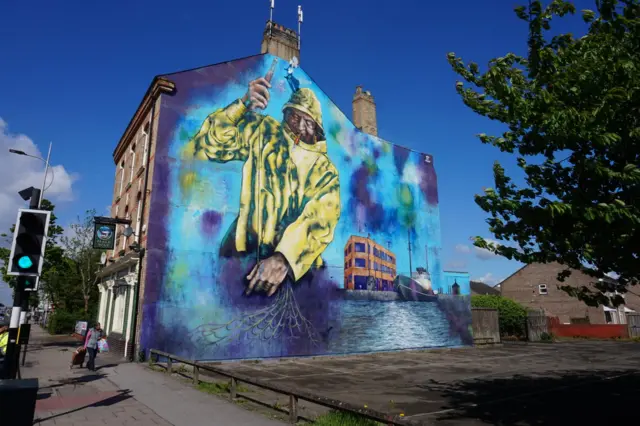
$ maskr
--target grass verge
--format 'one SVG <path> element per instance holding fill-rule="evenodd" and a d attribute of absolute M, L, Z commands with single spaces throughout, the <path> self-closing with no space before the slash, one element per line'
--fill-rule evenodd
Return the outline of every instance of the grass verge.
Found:
<path fill-rule="evenodd" d="M 384 424 L 379 422 L 373 421 L 351 413 L 335 411 L 331 411 L 325 415 L 318 417 L 313 424 L 317 426 L 384 426 Z"/>
<path fill-rule="evenodd" d="M 230 393 L 230 383 L 210 382 L 206 382 L 200 381 L 197 387 L 199 390 L 206 393 L 215 394 L 226 394 Z M 238 393 L 239 392 L 248 392 L 248 389 L 240 385 L 238 385 L 236 389 Z"/>

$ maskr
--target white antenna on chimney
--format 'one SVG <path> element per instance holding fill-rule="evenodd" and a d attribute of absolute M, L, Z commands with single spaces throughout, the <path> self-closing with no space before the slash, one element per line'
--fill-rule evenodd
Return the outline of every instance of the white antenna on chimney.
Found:
<path fill-rule="evenodd" d="M 270 17 L 269 34 L 270 38 L 272 36 L 273 18 L 273 11 L 275 7 L 275 0 L 270 0 Z"/>
<path fill-rule="evenodd" d="M 302 7 L 300 4 L 298 7 L 298 50 L 300 50 L 301 29 L 301 25 L 303 22 L 303 14 Z"/>

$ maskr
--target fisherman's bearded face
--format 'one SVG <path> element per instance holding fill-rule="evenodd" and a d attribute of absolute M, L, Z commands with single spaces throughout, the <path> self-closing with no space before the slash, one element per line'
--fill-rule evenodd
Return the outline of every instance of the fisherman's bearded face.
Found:
<path fill-rule="evenodd" d="M 289 129 L 304 142 L 308 144 L 314 144 L 316 141 L 316 130 L 317 130 L 315 121 L 307 114 L 289 107 L 285 112 L 284 119 Z"/>

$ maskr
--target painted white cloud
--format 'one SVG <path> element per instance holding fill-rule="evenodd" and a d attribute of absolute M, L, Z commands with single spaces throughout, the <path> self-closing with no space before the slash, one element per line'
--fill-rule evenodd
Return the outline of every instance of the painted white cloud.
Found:
<path fill-rule="evenodd" d="M 477 281 L 482 282 L 488 285 L 493 286 L 502 280 L 493 275 L 493 274 L 489 272 L 484 275 L 479 277 L 473 278 L 473 281 Z"/>
<path fill-rule="evenodd" d="M 31 139 L 23 134 L 11 134 L 6 122 L 0 117 L 0 232 L 6 232 L 15 221 L 18 209 L 28 206 L 17 193 L 21 190 L 32 186 L 41 189 L 44 176 L 44 162 L 34 158 L 9 153 L 8 149 L 17 149 L 34 156 L 43 158 L 47 154 L 41 152 Z M 56 202 L 73 200 L 72 184 L 77 180 L 77 175 L 69 173 L 63 166 L 53 164 L 48 174 L 45 197 Z"/>
<path fill-rule="evenodd" d="M 471 249 L 468 245 L 462 244 L 458 244 L 455 246 L 455 250 L 457 253 L 461 253 L 465 254 L 470 253 Z"/>
<path fill-rule="evenodd" d="M 413 185 L 419 185 L 422 179 L 421 174 L 416 165 L 410 162 L 407 162 L 403 170 L 402 178 L 401 179 L 402 183 Z"/>

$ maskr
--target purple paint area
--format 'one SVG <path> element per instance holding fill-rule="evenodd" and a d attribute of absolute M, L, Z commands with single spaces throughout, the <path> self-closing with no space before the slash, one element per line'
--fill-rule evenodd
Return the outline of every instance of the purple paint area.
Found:
<path fill-rule="evenodd" d="M 216 211 L 208 210 L 202 214 L 201 221 L 201 229 L 204 234 L 210 237 L 216 234 L 219 229 L 220 224 L 222 220 L 222 215 Z"/>
<path fill-rule="evenodd" d="M 406 162 L 409 157 L 410 151 L 403 147 L 397 145 L 393 145 L 393 151 L 394 163 L 399 174 L 402 175 Z"/>
<path fill-rule="evenodd" d="M 351 176 L 350 187 L 351 196 L 348 201 L 349 211 L 355 222 L 363 226 L 366 224 L 367 228 L 373 231 L 383 230 L 387 221 L 384 205 L 374 202 L 367 186 L 374 181 L 374 179 L 365 165 L 361 165 Z"/>
<path fill-rule="evenodd" d="M 420 162 L 418 167 L 420 174 L 424 177 L 420 181 L 419 186 L 429 205 L 434 206 L 438 205 L 439 200 L 437 186 L 437 176 L 432 162 L 433 158 L 429 156 L 430 161 L 428 163 L 423 156 L 423 161 Z"/>

